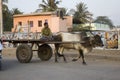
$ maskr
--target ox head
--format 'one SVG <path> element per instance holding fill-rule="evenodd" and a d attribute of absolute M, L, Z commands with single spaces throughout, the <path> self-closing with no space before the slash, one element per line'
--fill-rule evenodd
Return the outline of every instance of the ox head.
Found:
<path fill-rule="evenodd" d="M 94 35 L 91 39 L 91 43 L 93 46 L 94 47 L 99 47 L 97 46 L 102 47 L 104 46 L 103 43 L 103 42 L 100 36 L 98 35 Z"/>

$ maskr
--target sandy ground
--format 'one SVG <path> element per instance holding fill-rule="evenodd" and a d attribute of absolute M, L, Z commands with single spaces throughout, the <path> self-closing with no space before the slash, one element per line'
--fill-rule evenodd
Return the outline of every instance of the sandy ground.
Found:
<path fill-rule="evenodd" d="M 5 56 L 15 56 L 16 50 L 16 48 L 4 48 L 2 51 L 2 55 Z"/>
<path fill-rule="evenodd" d="M 111 58 L 111 57 L 116 59 L 117 61 L 117 59 L 120 60 L 120 50 L 112 50 L 98 49 L 93 49 L 92 52 L 91 52 L 87 54 L 84 55 L 89 56 L 93 56 L 107 58 Z M 4 48 L 2 52 L 3 57 L 6 56 L 12 56 L 10 57 L 15 56 L 17 55 L 15 55 L 16 53 L 16 48 Z M 65 55 L 71 56 L 76 55 L 78 55 L 78 51 L 74 50 L 66 50 L 64 51 Z M 34 54 L 34 56 L 37 56 L 37 54 Z M 35 51 L 34 53 L 36 53 Z"/>

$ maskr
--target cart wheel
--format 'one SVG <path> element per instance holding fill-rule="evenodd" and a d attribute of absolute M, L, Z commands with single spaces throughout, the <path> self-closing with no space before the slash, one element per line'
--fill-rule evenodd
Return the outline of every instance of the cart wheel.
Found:
<path fill-rule="evenodd" d="M 24 63 L 29 63 L 31 61 L 33 53 L 32 54 L 32 50 L 29 45 L 25 44 L 22 44 L 18 46 L 16 52 L 16 56 L 19 62 Z"/>
<path fill-rule="evenodd" d="M 52 56 L 52 49 L 49 45 L 45 44 L 44 44 L 40 46 L 39 45 L 38 52 L 38 57 L 43 61 L 48 61 Z"/>

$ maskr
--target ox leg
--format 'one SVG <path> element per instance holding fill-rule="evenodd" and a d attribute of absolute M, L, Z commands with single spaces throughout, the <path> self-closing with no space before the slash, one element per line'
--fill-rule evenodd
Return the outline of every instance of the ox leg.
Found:
<path fill-rule="evenodd" d="M 60 46 L 59 44 L 55 44 L 55 52 L 56 50 L 55 55 L 55 62 L 58 62 L 57 57 L 63 57 L 63 58 L 66 63 L 66 59 L 64 55 L 59 53 L 59 50 L 61 49 L 62 54 L 64 50 L 64 49 L 65 48 L 61 47 Z M 62 50 L 61 48 L 62 48 L 63 48 Z"/>
<path fill-rule="evenodd" d="M 58 62 L 57 57 L 57 50 L 55 53 L 55 62 Z"/>
<path fill-rule="evenodd" d="M 76 60 L 80 59 L 81 55 L 82 57 L 81 53 L 81 50 L 79 50 L 79 56 L 77 58 L 72 60 L 73 61 L 78 61 Z"/>
<path fill-rule="evenodd" d="M 59 57 L 63 57 L 64 61 L 67 62 L 67 61 L 63 53 L 64 49 L 64 47 L 59 47 L 59 50 L 61 53 L 62 54 L 58 53 Z"/>
<path fill-rule="evenodd" d="M 84 62 L 81 62 L 85 65 L 86 65 L 85 58 L 84 60 L 84 55 L 82 50 L 79 50 L 80 56 L 81 54 L 82 60 Z"/>
<path fill-rule="evenodd" d="M 58 57 L 60 57 L 60 54 L 58 50 L 59 50 L 60 46 L 60 44 L 55 44 L 55 62 L 58 62 L 57 58 L 58 60 Z"/>
<path fill-rule="evenodd" d="M 59 46 L 59 44 L 55 44 L 55 62 L 58 62 L 57 58 Z"/>

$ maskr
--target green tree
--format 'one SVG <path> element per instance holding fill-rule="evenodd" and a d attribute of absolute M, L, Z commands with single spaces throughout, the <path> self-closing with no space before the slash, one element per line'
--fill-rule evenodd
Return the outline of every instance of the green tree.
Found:
<path fill-rule="evenodd" d="M 61 10 L 63 13 L 63 15 L 68 15 L 67 10 L 67 8 L 61 8 Z"/>
<path fill-rule="evenodd" d="M 8 26 L 11 26 L 7 23 L 10 21 L 9 16 L 10 18 L 9 14 L 9 10 L 7 5 L 5 4 L 9 1 L 7 0 L 2 0 L 3 4 L 2 2 L 2 6 L 3 18 L 3 31 L 7 31 L 11 28 Z"/>
<path fill-rule="evenodd" d="M 42 0 L 43 3 L 38 5 L 40 6 L 38 7 L 41 7 L 43 12 L 51 11 L 55 11 L 58 7 L 57 5 L 61 2 L 60 1 L 52 0 Z"/>
<path fill-rule="evenodd" d="M 110 28 L 113 28 L 114 26 L 111 20 L 106 16 L 99 16 L 93 21 L 96 23 L 105 24 L 109 25 Z"/>
<path fill-rule="evenodd" d="M 7 3 L 9 1 L 7 0 L 3 0 L 1 1 Z"/>
<path fill-rule="evenodd" d="M 2 7 L 2 12 L 5 13 L 3 12 L 8 11 L 8 6 L 4 3 L 8 3 L 8 0 L 2 0 L 2 4 L 3 2 Z"/>
<path fill-rule="evenodd" d="M 7 4 L 4 2 L 7 2 L 7 0 L 3 0 L 2 10 L 3 14 L 3 31 L 11 31 L 11 29 L 13 26 L 13 15 L 16 14 L 22 14 L 22 12 L 21 12 L 16 8 L 10 11 L 8 8 Z"/>
<path fill-rule="evenodd" d="M 12 15 L 21 14 L 23 14 L 23 12 L 21 12 L 18 8 L 14 8 L 10 11 Z"/>
<path fill-rule="evenodd" d="M 76 9 L 73 19 L 73 23 L 77 24 L 81 24 L 90 22 L 91 18 L 92 18 L 92 14 L 87 10 L 89 8 L 85 6 L 87 5 L 82 2 L 80 2 L 80 3 L 76 5 Z"/>

